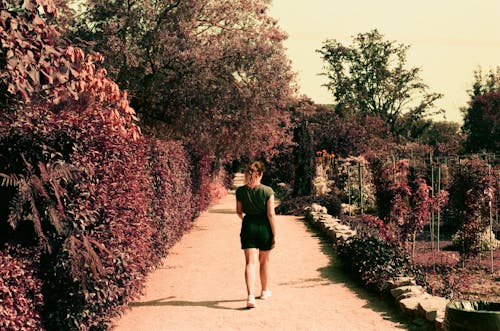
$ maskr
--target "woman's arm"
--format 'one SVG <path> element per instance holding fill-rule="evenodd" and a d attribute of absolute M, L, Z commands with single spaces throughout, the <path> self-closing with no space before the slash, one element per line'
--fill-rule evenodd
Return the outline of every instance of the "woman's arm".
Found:
<path fill-rule="evenodd" d="M 243 209 L 241 201 L 237 200 L 236 201 L 236 212 L 240 219 L 243 220 Z"/>
<path fill-rule="evenodd" d="M 272 232 L 274 237 L 276 237 L 275 216 L 274 199 L 274 195 L 275 194 L 271 195 L 267 202 L 267 215 L 271 226 Z"/>

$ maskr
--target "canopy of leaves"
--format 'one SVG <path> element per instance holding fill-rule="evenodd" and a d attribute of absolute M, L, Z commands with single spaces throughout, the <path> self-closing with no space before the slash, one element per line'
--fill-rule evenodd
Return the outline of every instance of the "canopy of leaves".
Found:
<path fill-rule="evenodd" d="M 404 134 L 401 130 L 404 122 L 411 122 L 430 114 L 435 101 L 440 98 L 440 94 L 428 92 L 428 86 L 419 78 L 420 68 L 406 68 L 406 54 L 409 46 L 384 40 L 384 36 L 377 31 L 377 29 L 369 32 L 360 34 L 354 37 L 352 45 L 346 46 L 334 39 L 327 40 L 319 51 L 325 63 L 325 74 L 329 81 L 326 85 L 333 95 L 337 103 L 338 108 L 351 112 L 380 117 L 390 125 L 391 131 L 396 137 Z"/>
<path fill-rule="evenodd" d="M 289 124 L 286 107 L 293 92 L 292 75 L 282 42 L 286 37 L 267 12 L 270 0 L 208 1 L 195 0 L 175 1 L 127 1 L 89 0 L 80 20 L 75 23 L 73 37 L 92 42 L 93 48 L 106 56 L 105 66 L 121 87 L 129 90 L 132 97 L 132 104 L 148 127 L 154 127 L 154 132 L 165 137 L 182 139 L 186 143 L 195 143 L 219 158 L 231 159 L 239 155 L 273 154 L 277 145 L 288 139 L 286 128 Z"/>
<path fill-rule="evenodd" d="M 314 112 L 310 113 L 307 118 L 310 124 L 313 134 L 315 145 L 315 150 L 324 150 L 332 151 L 337 155 L 345 157 L 363 154 L 371 150 L 384 150 L 389 149 L 394 145 L 394 141 L 387 123 L 376 116 L 362 116 L 358 114 L 347 113 L 341 114 L 332 110 L 330 106 L 316 106 Z"/>
<path fill-rule="evenodd" d="M 482 67 L 480 67 L 474 71 L 474 82 L 471 90 L 468 91 L 472 100 L 474 97 L 482 95 L 491 92 L 500 91 L 500 66 L 497 66 L 495 70 L 491 69 L 486 73 L 483 73 Z"/>

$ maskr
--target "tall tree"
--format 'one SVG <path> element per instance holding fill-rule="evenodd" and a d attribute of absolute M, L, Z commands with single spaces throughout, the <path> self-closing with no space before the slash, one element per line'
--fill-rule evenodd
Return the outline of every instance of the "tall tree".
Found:
<path fill-rule="evenodd" d="M 376 30 L 372 31 L 355 36 L 351 45 L 346 46 L 334 39 L 325 41 L 323 47 L 318 50 L 325 63 L 325 74 L 329 81 L 325 86 L 332 92 L 340 110 L 345 111 L 359 113 L 364 116 L 378 116 L 388 123 L 393 134 L 398 137 L 405 133 L 400 129 L 404 128 L 403 122 L 414 121 L 432 113 L 434 102 L 443 96 L 442 95 L 428 92 L 428 86 L 419 78 L 420 68 L 406 68 L 406 56 L 409 46 L 385 40 L 383 35 Z"/>
<path fill-rule="evenodd" d="M 145 124 L 170 138 L 179 138 L 187 143 L 199 145 L 217 158 L 232 158 L 245 154 L 255 157 L 260 153 L 271 155 L 280 143 L 289 138 L 286 134 L 289 121 L 286 109 L 294 90 L 289 60 L 285 56 L 283 41 L 287 36 L 277 27 L 277 22 L 268 15 L 269 0 L 208 0 L 159 1 L 149 0 L 139 2 L 127 1 L 87 0 L 87 8 L 73 34 L 87 41 L 94 41 L 94 48 L 104 54 L 107 60 L 106 65 L 121 87 L 129 90 L 132 97 L 131 102 Z"/>
<path fill-rule="evenodd" d="M 446 121 L 434 121 L 427 119 L 420 119 L 422 120 L 415 121 L 410 129 L 411 137 L 418 142 L 432 147 L 434 156 L 452 155 L 456 155 L 462 152 L 465 135 L 461 132 L 459 123 Z"/>
<path fill-rule="evenodd" d="M 485 94 L 489 92 L 495 92 L 500 90 L 500 66 L 497 66 L 495 70 L 491 69 L 485 74 L 480 66 L 474 72 L 474 81 L 471 89 L 468 91 L 472 100 L 477 96 Z"/>
<path fill-rule="evenodd" d="M 466 152 L 487 152 L 500 153 L 500 67 L 496 67 L 496 71 L 490 70 L 488 74 L 484 77 L 481 69 L 476 70 L 474 74 L 475 79 L 472 89 L 469 91 L 471 99 L 467 108 L 463 109 L 464 117 L 464 122 L 462 129 L 466 135 L 465 148 Z"/>

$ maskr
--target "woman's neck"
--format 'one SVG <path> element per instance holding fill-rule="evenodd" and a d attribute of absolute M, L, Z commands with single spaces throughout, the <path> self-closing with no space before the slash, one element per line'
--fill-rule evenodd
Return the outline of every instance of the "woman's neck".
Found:
<path fill-rule="evenodd" d="M 252 189 L 260 185 L 261 184 L 259 180 L 258 182 L 250 183 L 248 183 L 246 184 L 248 188 Z"/>

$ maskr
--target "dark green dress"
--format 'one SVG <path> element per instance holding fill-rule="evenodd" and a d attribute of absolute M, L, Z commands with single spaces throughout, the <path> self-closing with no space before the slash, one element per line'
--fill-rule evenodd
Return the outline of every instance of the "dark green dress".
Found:
<path fill-rule="evenodd" d="M 261 184 L 256 187 L 251 189 L 246 186 L 239 187 L 236 191 L 236 199 L 242 203 L 244 216 L 240 235 L 241 245 L 242 249 L 249 248 L 257 248 L 261 250 L 269 250 L 272 248 L 273 240 L 273 235 L 269 220 L 267 216 L 267 202 L 274 193 L 271 187 Z"/>

